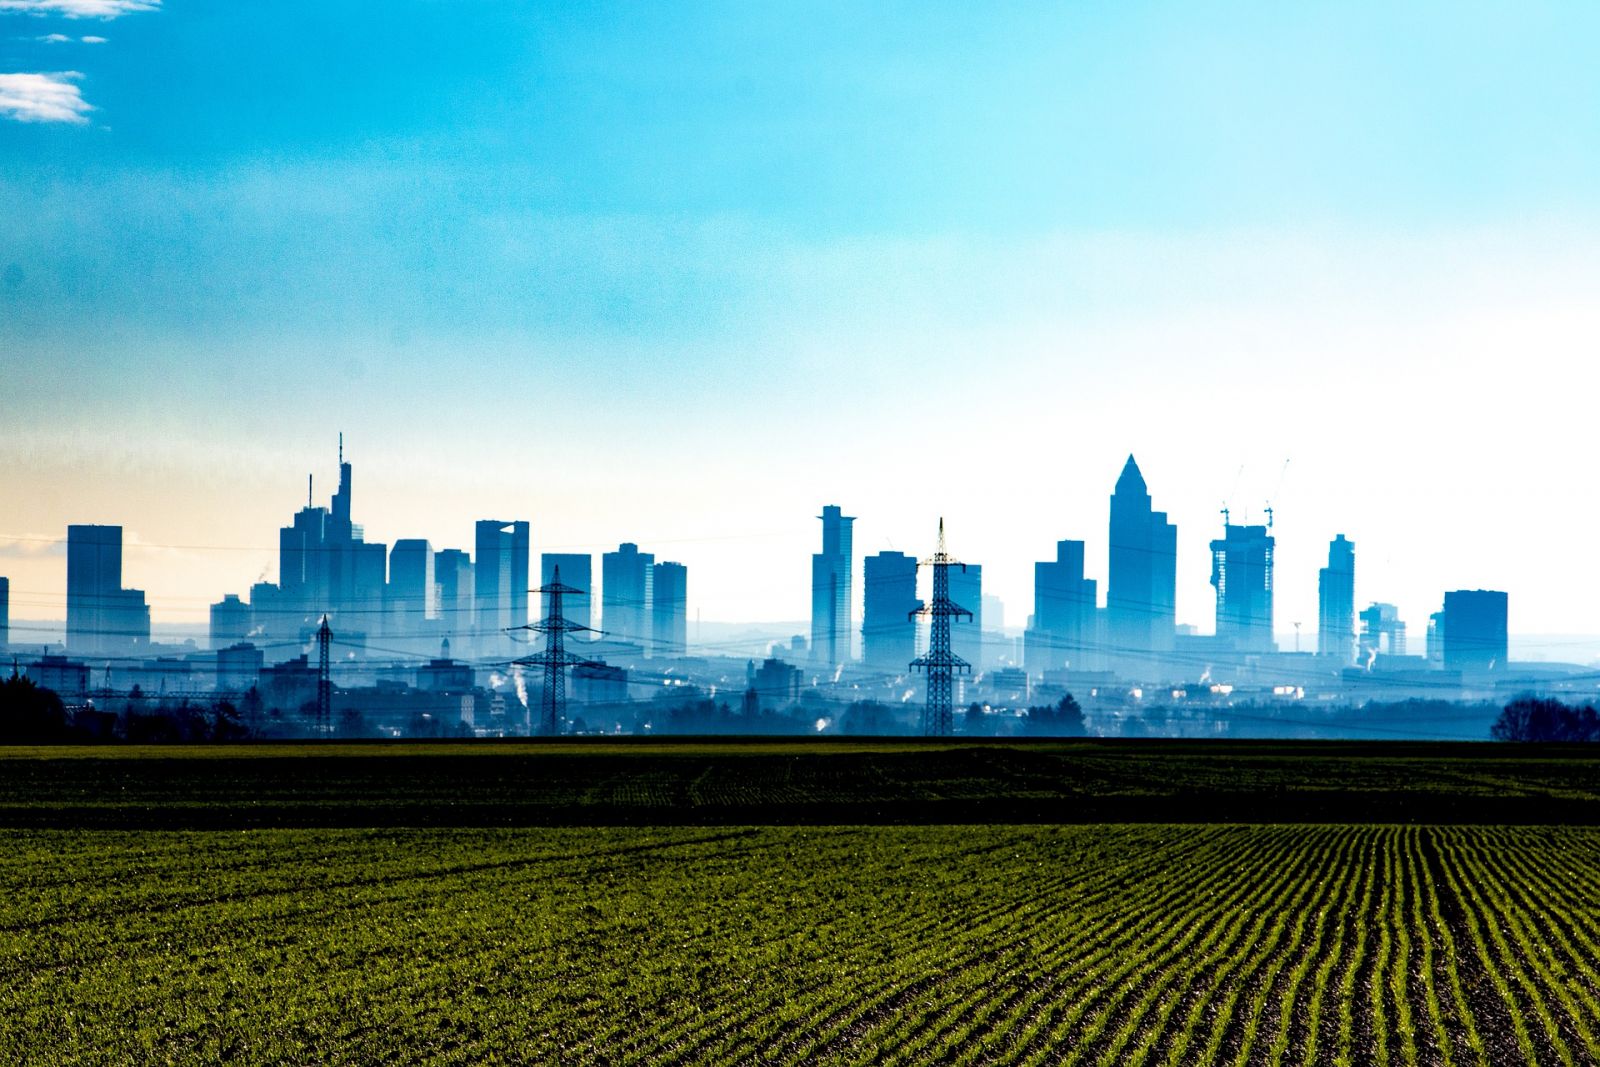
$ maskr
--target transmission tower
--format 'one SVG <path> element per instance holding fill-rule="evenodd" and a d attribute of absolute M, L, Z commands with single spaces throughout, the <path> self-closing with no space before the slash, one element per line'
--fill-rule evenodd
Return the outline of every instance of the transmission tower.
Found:
<path fill-rule="evenodd" d="M 330 674 L 330 649 L 332 634 L 325 614 L 316 635 L 318 648 L 318 673 L 315 730 L 319 737 L 328 737 L 331 731 L 331 700 L 332 690 Z"/>
<path fill-rule="evenodd" d="M 923 671 L 926 676 L 926 702 L 923 718 L 923 733 L 927 736 L 950 736 L 953 732 L 953 677 L 957 674 L 970 674 L 972 666 L 952 652 L 950 622 L 963 618 L 972 619 L 973 613 L 953 603 L 949 596 L 949 567 L 956 566 L 965 571 L 965 565 L 953 560 L 946 549 L 943 520 L 939 524 L 937 553 L 921 565 L 932 567 L 933 585 L 931 601 L 926 607 L 910 613 L 911 618 L 922 616 L 930 619 L 930 639 L 927 653 L 911 662 L 910 669 Z"/>
<path fill-rule="evenodd" d="M 547 635 L 544 650 L 515 661 L 520 664 L 543 667 L 543 686 L 539 735 L 555 736 L 560 734 L 566 718 L 566 667 L 588 662 L 583 658 L 564 649 L 565 634 L 580 632 L 593 632 L 590 628 L 565 618 L 563 614 L 562 597 L 568 595 L 581 595 L 586 591 L 561 584 L 558 566 L 553 569 L 551 582 L 532 591 L 546 596 L 546 611 L 542 621 L 519 628 Z"/>

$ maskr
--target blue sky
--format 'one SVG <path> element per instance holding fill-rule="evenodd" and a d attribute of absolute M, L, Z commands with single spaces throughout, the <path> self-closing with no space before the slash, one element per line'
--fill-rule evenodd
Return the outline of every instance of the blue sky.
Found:
<path fill-rule="evenodd" d="M 1482 584 L 1511 589 L 1514 629 L 1589 630 L 1595 506 L 1574 488 L 1593 480 L 1585 385 L 1595 377 L 1600 75 L 1591 55 L 1600 15 L 1591 5 L 1113 4 L 810 4 L 212 3 L 117 0 L 0 0 L 0 459 L 23 499 L 0 538 L 57 535 L 68 521 L 122 521 L 150 546 L 206 544 L 213 552 L 150 549 L 129 566 L 151 589 L 157 617 L 184 618 L 270 569 L 272 531 L 299 501 L 308 467 L 331 479 L 331 438 L 344 428 L 359 466 L 358 508 L 374 538 L 460 543 L 481 514 L 531 518 L 538 548 L 637 540 L 691 564 L 691 597 L 709 618 L 801 617 L 818 505 L 836 501 L 861 517 L 860 547 L 922 549 L 940 512 L 1021 623 L 1032 565 L 1061 537 L 1082 537 L 1103 572 L 1105 497 L 1129 450 L 1180 525 L 1180 617 L 1210 629 L 1205 548 L 1221 506 L 1278 506 L 1281 622 L 1314 618 L 1315 568 L 1335 532 L 1358 541 L 1358 597 L 1396 601 L 1419 631 L 1444 588 Z M 24 614 L 59 614 L 59 560 L 20 547 L 0 548 Z"/>

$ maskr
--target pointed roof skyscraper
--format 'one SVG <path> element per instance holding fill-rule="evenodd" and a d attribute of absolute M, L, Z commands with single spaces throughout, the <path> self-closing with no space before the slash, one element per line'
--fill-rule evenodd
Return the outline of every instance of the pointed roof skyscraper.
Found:
<path fill-rule="evenodd" d="M 1127 493 L 1135 495 L 1149 496 L 1148 489 L 1134 456 L 1130 453 L 1123 469 L 1115 485 L 1115 493 L 1120 494 Z"/>

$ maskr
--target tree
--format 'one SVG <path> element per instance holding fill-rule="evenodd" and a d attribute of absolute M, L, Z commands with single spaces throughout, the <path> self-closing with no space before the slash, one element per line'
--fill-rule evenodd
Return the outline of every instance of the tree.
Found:
<path fill-rule="evenodd" d="M 1491 737 L 1498 741 L 1531 742 L 1569 742 L 1600 741 L 1600 715 L 1592 704 L 1574 708 L 1557 700 L 1527 696 L 1518 698 L 1508 703 L 1490 729 Z"/>
<path fill-rule="evenodd" d="M 1080 705 L 1071 694 L 1067 694 L 1057 704 L 1028 708 L 1029 732 L 1041 736 L 1085 736 L 1087 732 L 1086 720 Z"/>
<path fill-rule="evenodd" d="M 30 679 L 14 675 L 0 682 L 0 742 L 29 744 L 59 742 L 67 739 L 67 718 L 64 706 L 58 694 L 40 686 Z"/>

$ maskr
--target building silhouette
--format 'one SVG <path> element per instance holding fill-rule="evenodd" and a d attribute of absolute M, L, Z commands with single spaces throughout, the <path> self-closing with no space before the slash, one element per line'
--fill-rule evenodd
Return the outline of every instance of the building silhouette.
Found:
<path fill-rule="evenodd" d="M 1353 662 L 1355 653 L 1354 545 L 1341 533 L 1329 544 L 1328 565 L 1319 571 L 1318 655 L 1343 665 Z"/>
<path fill-rule="evenodd" d="M 1373 657 L 1380 655 L 1402 656 L 1407 654 L 1407 626 L 1399 617 L 1398 608 L 1392 604 L 1375 602 L 1361 612 L 1360 653 L 1364 662 L 1370 663 Z"/>
<path fill-rule="evenodd" d="M 1058 541 L 1056 560 L 1034 563 L 1034 621 L 1024 637 L 1024 664 L 1029 673 L 1040 676 L 1045 670 L 1076 669 L 1094 669 L 1093 649 L 1097 639 L 1098 603 L 1097 581 L 1085 579 L 1085 542 L 1073 540 Z"/>
<path fill-rule="evenodd" d="M 982 564 L 967 563 L 963 566 L 953 566 L 949 572 L 949 597 L 954 604 L 970 612 L 970 617 L 957 616 L 951 619 L 951 652 L 972 666 L 974 674 L 981 673 L 984 661 L 982 636 L 984 620 L 982 582 Z"/>
<path fill-rule="evenodd" d="M 1482 590 L 1459 590 L 1445 593 L 1441 623 L 1443 667 L 1448 671 L 1479 672 L 1504 670 L 1508 657 L 1508 596 L 1505 592 Z"/>
<path fill-rule="evenodd" d="M 851 618 L 853 563 L 853 517 L 844 516 L 840 507 L 827 504 L 819 517 L 823 524 L 822 551 L 813 555 L 812 578 L 811 656 L 819 665 L 836 666 L 851 660 Z"/>
<path fill-rule="evenodd" d="M 244 641 L 250 634 L 252 627 L 252 609 L 235 594 L 226 594 L 222 600 L 211 605 L 209 613 L 209 644 L 211 649 L 219 650 Z"/>
<path fill-rule="evenodd" d="M 1213 562 L 1211 581 L 1216 590 L 1216 633 L 1219 640 L 1239 652 L 1267 653 L 1276 651 L 1273 629 L 1273 576 L 1275 540 L 1266 525 L 1237 525 L 1227 522 L 1223 538 L 1210 543 Z"/>
<path fill-rule="evenodd" d="M 122 656 L 150 642 L 150 616 L 143 591 L 122 588 L 122 527 L 109 525 L 68 525 L 68 547 L 66 644 L 69 651 L 78 655 Z"/>
<path fill-rule="evenodd" d="M 0 649 L 5 649 L 9 644 L 9 578 L 0 576 Z"/>
<path fill-rule="evenodd" d="M 1176 554 L 1177 531 L 1164 512 L 1154 511 L 1146 483 L 1133 455 L 1129 455 L 1110 500 L 1110 538 L 1106 614 L 1107 652 L 1124 669 L 1146 667 L 1173 648 L 1175 633 Z"/>
<path fill-rule="evenodd" d="M 651 597 L 652 643 L 651 656 L 684 656 L 687 651 L 687 569 L 683 564 L 675 562 L 661 562 L 653 565 Z"/>
<path fill-rule="evenodd" d="M 616 551 L 602 554 L 602 626 L 606 635 L 612 639 L 638 645 L 643 652 L 648 653 L 652 630 L 653 554 L 640 552 L 635 543 L 621 543 Z"/>
<path fill-rule="evenodd" d="M 863 575 L 863 622 L 862 631 L 863 661 L 869 668 L 897 676 L 904 674 L 910 661 L 916 656 L 916 621 L 910 616 L 924 607 L 917 595 L 917 559 L 897 551 L 884 551 L 864 558 Z"/>
<path fill-rule="evenodd" d="M 530 553 L 529 524 L 524 521 L 480 520 L 475 523 L 475 548 L 473 570 L 476 648 L 482 653 L 500 656 L 525 648 L 513 640 L 508 631 L 527 625 Z"/>
<path fill-rule="evenodd" d="M 438 593 L 436 583 L 436 557 L 432 545 L 424 539 L 401 539 L 396 541 L 390 551 L 387 593 L 387 632 L 398 637 L 414 637 L 431 636 L 432 628 L 438 621 Z"/>
<path fill-rule="evenodd" d="M 468 553 L 459 549 L 442 549 L 435 554 L 434 568 L 441 633 L 447 638 L 454 640 L 459 648 L 468 649 L 473 647 L 472 636 L 475 624 L 475 611 L 474 566 Z"/>
<path fill-rule="evenodd" d="M 554 584 L 555 570 L 559 568 L 563 584 L 583 591 L 563 595 L 563 616 L 584 627 L 593 627 L 593 584 L 592 555 L 587 553 L 542 553 L 540 561 L 540 587 Z M 593 640 L 596 634 L 579 632 L 568 636 L 580 640 Z"/>
<path fill-rule="evenodd" d="M 248 642 L 239 642 L 218 649 L 216 653 L 216 684 L 218 689 L 225 693 L 244 693 L 258 686 L 264 662 L 263 650 Z"/>
<path fill-rule="evenodd" d="M 363 529 L 352 521 L 353 466 L 343 459 L 341 436 L 338 487 L 328 508 L 314 506 L 309 479 L 307 504 L 279 534 L 279 579 L 276 590 L 260 598 L 252 591 L 255 626 L 278 638 L 305 638 L 325 616 L 340 626 L 341 636 L 351 637 L 381 630 L 387 582 L 387 545 L 365 542 Z"/>

